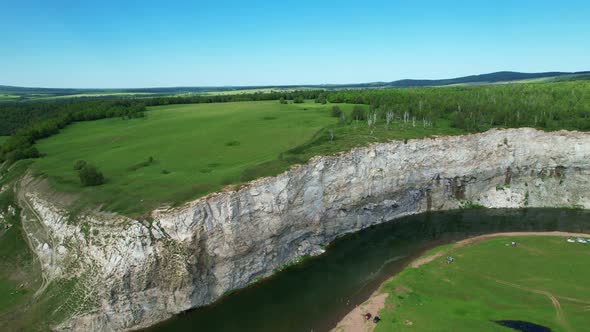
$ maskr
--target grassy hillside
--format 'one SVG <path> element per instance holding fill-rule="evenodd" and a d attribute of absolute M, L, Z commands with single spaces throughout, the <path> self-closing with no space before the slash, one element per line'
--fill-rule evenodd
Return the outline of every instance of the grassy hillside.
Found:
<path fill-rule="evenodd" d="M 382 319 L 375 331 L 489 331 L 508 330 L 493 322 L 500 320 L 521 320 L 548 327 L 555 331 L 583 331 L 590 323 L 588 312 L 590 305 L 590 288 L 586 287 L 590 272 L 590 267 L 587 263 L 590 248 L 588 244 L 568 243 L 563 237 L 524 237 L 520 238 L 497 238 L 453 250 L 448 254 L 456 259 L 454 263 L 446 264 L 446 256 L 416 268 L 408 268 L 383 286 L 384 290 L 390 294 L 386 302 L 386 307 L 380 314 Z M 516 247 L 509 246 L 510 241 L 517 241 L 520 245 Z"/>
<path fill-rule="evenodd" d="M 34 169 L 49 176 L 50 181 L 58 189 L 70 192 L 81 192 L 93 203 L 105 203 L 107 208 L 125 212 L 140 212 L 166 202 L 177 202 L 218 190 L 226 184 L 240 182 L 240 175 L 245 169 L 277 158 L 279 153 L 308 141 L 322 127 L 337 122 L 328 115 L 327 107 L 317 104 L 291 105 L 281 105 L 277 102 L 245 103 L 158 106 L 149 111 L 146 119 L 126 120 L 114 119 L 76 124 L 64 130 L 61 134 L 41 142 L 37 147 L 48 156 L 35 162 Z M 77 159 L 83 159 L 97 166 L 106 175 L 107 183 L 99 187 L 81 188 L 73 165 Z M 145 164 L 149 157 L 155 158 L 153 163 Z"/>
<path fill-rule="evenodd" d="M 229 184 L 238 184 L 261 176 L 278 174 L 294 163 L 302 163 L 312 156 L 342 151 L 355 146 L 388 139 L 420 137 L 436 134 L 459 134 L 459 130 L 450 129 L 446 123 L 440 122 L 436 128 L 409 127 L 398 123 L 386 127 L 384 123 L 370 128 L 363 122 L 340 123 L 339 119 L 330 115 L 333 104 L 324 105 L 308 102 L 301 104 L 281 104 L 275 101 L 233 103 L 176 105 L 152 107 L 145 118 L 128 120 L 110 119 L 74 124 L 59 134 L 39 142 L 36 146 L 45 156 L 35 161 L 32 167 L 37 173 L 46 175 L 55 189 L 81 194 L 81 203 L 102 204 L 105 209 L 126 213 L 141 213 L 165 203 L 179 203 L 218 190 Z M 73 166 L 76 160 L 84 160 L 98 167 L 105 175 L 107 183 L 96 187 L 82 187 Z M 354 105 L 340 104 L 340 108 L 346 113 L 350 113 Z"/>

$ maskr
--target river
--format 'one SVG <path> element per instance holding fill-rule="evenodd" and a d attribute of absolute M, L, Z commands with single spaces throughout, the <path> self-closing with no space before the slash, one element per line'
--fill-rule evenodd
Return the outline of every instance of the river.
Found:
<path fill-rule="evenodd" d="M 150 328 L 145 331 L 283 331 L 328 331 L 353 308 L 364 301 L 387 279 L 404 268 L 410 261 L 432 247 L 457 241 L 472 236 L 490 233 L 517 231 L 557 231 L 590 232 L 590 211 L 567 209 L 476 209 L 431 213 L 405 217 L 345 236 L 333 242 L 323 255 L 309 259 L 298 265 L 289 268 L 265 280 L 229 295 L 211 305 L 186 312 Z"/>

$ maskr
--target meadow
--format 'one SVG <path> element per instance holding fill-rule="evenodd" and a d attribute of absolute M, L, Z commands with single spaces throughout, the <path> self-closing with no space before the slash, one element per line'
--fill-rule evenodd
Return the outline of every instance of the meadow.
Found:
<path fill-rule="evenodd" d="M 332 104 L 322 104 L 309 101 L 302 104 L 281 104 L 276 101 L 174 105 L 151 107 L 145 118 L 129 119 L 114 118 L 73 124 L 54 136 L 40 141 L 36 145 L 42 155 L 31 167 L 36 174 L 46 176 L 52 187 L 60 191 L 80 194 L 80 203 L 100 205 L 105 209 L 128 214 L 139 214 L 164 204 L 177 204 L 219 190 L 227 185 L 243 183 L 258 177 L 278 174 L 293 164 L 306 162 L 312 156 L 340 152 L 356 146 L 384 140 L 421 137 L 437 134 L 458 134 L 462 131 L 450 128 L 442 122 L 435 128 L 413 127 L 397 123 L 386 126 L 383 122 L 370 128 L 365 121 L 344 121 L 331 115 Z M 73 165 L 78 160 L 84 160 L 96 166 L 106 176 L 106 184 L 94 187 L 82 187 Z M 339 104 L 344 114 L 349 114 L 355 105 Z"/>
<path fill-rule="evenodd" d="M 50 101 L 57 100 L 83 98 L 95 98 L 138 97 L 148 97 L 158 95 L 154 93 L 144 92 L 110 92 L 106 91 L 104 92 L 98 92 L 76 93 L 67 94 L 49 93 L 14 93 L 8 92 L 4 93 L 0 93 L 0 102 L 29 101 Z"/>
<path fill-rule="evenodd" d="M 6 94 L 0 93 L 0 102 L 8 102 L 17 100 L 21 97 L 20 96 L 12 94 Z"/>
<path fill-rule="evenodd" d="M 380 313 L 381 320 L 375 331 L 509 331 L 494 322 L 501 320 L 513 320 L 529 322 L 550 328 L 554 331 L 584 331 L 590 322 L 588 311 L 590 307 L 590 290 L 587 286 L 587 281 L 590 276 L 590 267 L 587 263 L 590 252 L 590 244 L 568 243 L 563 237 L 549 236 L 533 237 L 499 237 L 452 250 L 447 254 L 417 268 L 410 267 L 383 285 L 382 290 L 389 293 L 384 309 Z M 449 264 L 445 261 L 447 256 L 455 257 L 455 261 Z M 508 244 L 514 240 L 520 245 L 513 247 Z M 424 256 L 433 255 L 436 250 Z"/>

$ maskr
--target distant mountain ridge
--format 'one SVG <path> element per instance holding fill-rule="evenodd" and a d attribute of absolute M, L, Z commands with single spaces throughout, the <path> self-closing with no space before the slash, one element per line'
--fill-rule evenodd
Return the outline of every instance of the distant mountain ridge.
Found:
<path fill-rule="evenodd" d="M 448 79 L 405 79 L 388 82 L 382 82 L 336 85 L 330 85 L 337 87 L 368 87 L 414 87 L 437 86 L 453 85 L 457 84 L 490 83 L 508 82 L 544 78 L 550 78 L 569 75 L 590 75 L 590 71 L 572 72 L 553 72 L 531 73 L 527 73 L 507 71 L 502 71 L 487 74 L 473 75 Z"/>
<path fill-rule="evenodd" d="M 162 94 L 212 92 L 223 91 L 259 89 L 285 89 L 308 88 L 331 89 L 351 89 L 374 88 L 400 88 L 415 87 L 442 86 L 464 84 L 485 84 L 507 82 L 505 83 L 527 80 L 564 77 L 564 80 L 579 79 L 590 79 L 590 71 L 572 72 L 555 72 L 527 73 L 507 71 L 498 72 L 460 77 L 447 79 L 405 79 L 388 82 L 379 82 L 344 84 L 286 85 L 240 86 L 184 87 L 127 88 L 121 89 L 87 89 L 65 88 L 48 88 L 24 87 L 0 85 L 0 93 L 28 94 L 32 93 L 62 95 L 85 93 L 116 92 L 123 93 L 143 93 Z"/>

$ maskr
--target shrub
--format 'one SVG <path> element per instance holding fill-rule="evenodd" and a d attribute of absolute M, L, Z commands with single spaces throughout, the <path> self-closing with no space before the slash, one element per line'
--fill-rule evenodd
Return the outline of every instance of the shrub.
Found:
<path fill-rule="evenodd" d="M 286 104 L 289 102 L 283 97 L 281 97 L 279 101 L 280 101 L 280 104 Z"/>
<path fill-rule="evenodd" d="M 75 160 L 74 167 L 73 165 L 74 170 L 80 170 L 86 166 L 87 164 L 88 163 L 84 160 L 77 160 L 76 162 Z"/>
<path fill-rule="evenodd" d="M 104 177 L 102 173 L 94 166 L 87 163 L 83 168 L 79 170 L 79 176 L 82 186 L 96 186 L 100 185 L 104 183 Z"/>
<path fill-rule="evenodd" d="M 301 96 L 297 96 L 295 97 L 293 102 L 298 104 L 303 103 L 304 103 L 304 98 Z"/>
<path fill-rule="evenodd" d="M 334 117 L 341 117 L 342 113 L 341 108 L 340 110 L 339 106 L 333 106 L 331 112 L 331 116 Z"/>
<path fill-rule="evenodd" d="M 236 146 L 240 145 L 240 142 L 235 140 L 231 141 L 230 141 L 225 144 L 227 146 Z"/>
<path fill-rule="evenodd" d="M 136 164 L 129 167 L 128 170 L 131 171 L 135 171 L 142 168 L 147 167 L 155 163 L 156 162 L 154 158 L 151 155 L 146 161 L 140 162 Z"/>

